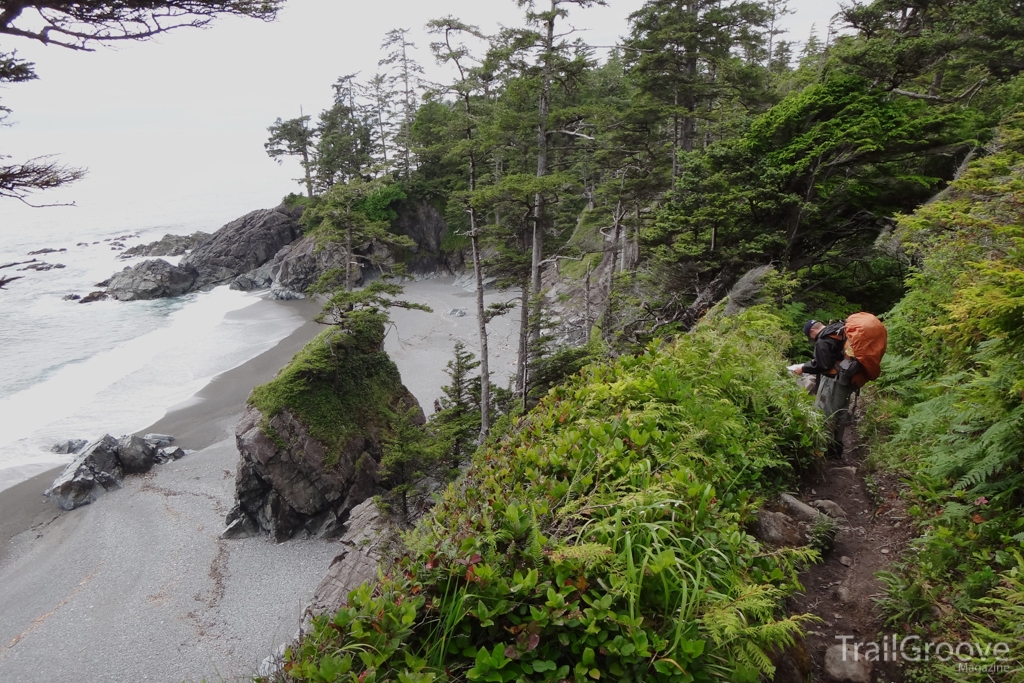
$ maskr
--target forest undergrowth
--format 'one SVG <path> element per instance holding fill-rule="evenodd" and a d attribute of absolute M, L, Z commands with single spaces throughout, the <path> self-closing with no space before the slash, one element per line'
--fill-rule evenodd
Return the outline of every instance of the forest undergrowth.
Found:
<path fill-rule="evenodd" d="M 807 618 L 780 616 L 782 600 L 797 587 L 797 571 L 818 556 L 812 549 L 762 547 L 746 529 L 764 498 L 793 483 L 799 470 L 821 461 L 821 422 L 805 392 L 786 374 L 781 350 L 790 344 L 781 319 L 759 309 L 732 317 L 716 316 L 673 342 L 653 342 L 644 353 L 589 367 L 551 392 L 506 435 L 478 452 L 467 474 L 452 485 L 430 513 L 404 538 L 407 550 L 377 581 L 358 588 L 339 612 L 318 617 L 311 631 L 287 652 L 281 681 L 595 681 L 754 681 L 773 672 L 770 654 L 791 644 Z"/>

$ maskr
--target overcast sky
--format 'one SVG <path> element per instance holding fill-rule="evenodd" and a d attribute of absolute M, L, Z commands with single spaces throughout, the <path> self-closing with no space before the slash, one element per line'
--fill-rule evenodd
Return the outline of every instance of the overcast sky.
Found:
<path fill-rule="evenodd" d="M 413 28 L 421 63 L 430 62 L 423 25 L 430 19 L 451 14 L 486 30 L 521 23 L 522 12 L 513 0 L 290 0 L 273 23 L 235 18 L 219 19 L 209 30 L 181 30 L 152 41 L 81 53 L 5 38 L 3 46 L 36 63 L 39 81 L 5 87 L 0 97 L 14 111 L 12 127 L 0 129 L 0 152 L 18 161 L 43 154 L 58 154 L 65 163 L 89 167 L 88 178 L 63 190 L 36 196 L 36 201 L 76 201 L 77 207 L 29 211 L 15 200 L 0 200 L 0 229 L 72 221 L 89 228 L 104 222 L 142 228 L 157 222 L 171 225 L 198 220 L 220 221 L 210 229 L 251 209 L 273 206 L 286 192 L 299 191 L 297 164 L 279 165 L 265 155 L 266 128 L 278 117 L 295 117 L 301 108 L 314 115 L 329 104 L 332 84 L 339 75 L 355 72 L 368 76 L 376 72 L 383 33 L 395 27 Z M 609 0 L 608 6 L 574 11 L 570 19 L 591 45 L 612 46 L 627 30 L 626 17 L 641 6 L 644 0 Z M 786 18 L 789 40 L 804 42 L 814 24 L 821 36 L 838 7 L 837 0 L 789 0 L 795 14 Z"/>

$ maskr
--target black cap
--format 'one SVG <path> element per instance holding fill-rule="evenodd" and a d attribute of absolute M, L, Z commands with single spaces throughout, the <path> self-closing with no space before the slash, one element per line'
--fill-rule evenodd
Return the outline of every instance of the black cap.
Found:
<path fill-rule="evenodd" d="M 818 324 L 818 321 L 811 319 L 813 320 L 809 320 L 804 324 L 803 329 L 805 336 L 810 337 L 811 330 L 814 325 Z"/>

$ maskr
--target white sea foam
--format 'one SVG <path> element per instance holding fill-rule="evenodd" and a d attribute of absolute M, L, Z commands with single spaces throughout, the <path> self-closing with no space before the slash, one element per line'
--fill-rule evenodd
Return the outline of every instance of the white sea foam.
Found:
<path fill-rule="evenodd" d="M 138 431 L 161 417 L 169 407 L 188 399 L 216 376 L 264 352 L 303 323 L 301 316 L 285 307 L 256 317 L 241 310 L 258 302 L 259 296 L 222 288 L 174 299 L 137 302 L 105 301 L 84 305 L 62 300 L 66 293 L 88 294 L 99 280 L 142 259 L 120 260 L 105 240 L 130 231 L 108 229 L 84 238 L 69 229 L 50 228 L 44 241 L 31 241 L 24 231 L 0 233 L 0 263 L 31 258 L 26 252 L 44 247 L 67 248 L 65 252 L 35 256 L 49 263 L 63 263 L 67 267 L 39 273 L 8 268 L 0 273 L 25 276 L 0 293 L 0 491 L 71 459 L 48 451 L 54 442 L 68 438 L 95 438 L 107 432 L 117 435 Z M 160 238 L 165 233 L 186 234 L 200 228 L 212 233 L 219 225 L 151 226 L 129 241 L 129 246 Z"/>

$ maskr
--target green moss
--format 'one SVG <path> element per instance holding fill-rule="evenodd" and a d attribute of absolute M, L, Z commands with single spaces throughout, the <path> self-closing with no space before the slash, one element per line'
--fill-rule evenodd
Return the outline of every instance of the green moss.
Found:
<path fill-rule="evenodd" d="M 285 409 L 296 416 L 307 426 L 311 435 L 327 447 L 327 464 L 334 464 L 347 441 L 357 433 L 365 433 L 384 422 L 388 407 L 395 402 L 402 390 L 400 375 L 395 365 L 382 349 L 384 329 L 381 320 L 369 319 L 355 326 L 349 334 L 332 326 L 309 342 L 272 381 L 256 388 L 248 401 L 264 414 L 263 431 L 280 446 L 288 446 L 269 425 L 270 420 Z"/>
<path fill-rule="evenodd" d="M 588 265 L 591 272 L 600 265 L 603 254 L 597 253 L 585 255 L 582 260 L 577 261 L 569 260 L 563 261 L 560 268 L 561 276 L 564 278 L 575 280 L 582 282 L 585 278 L 588 271 Z M 596 276 L 592 275 L 592 287 L 597 287 L 597 283 Z"/>

